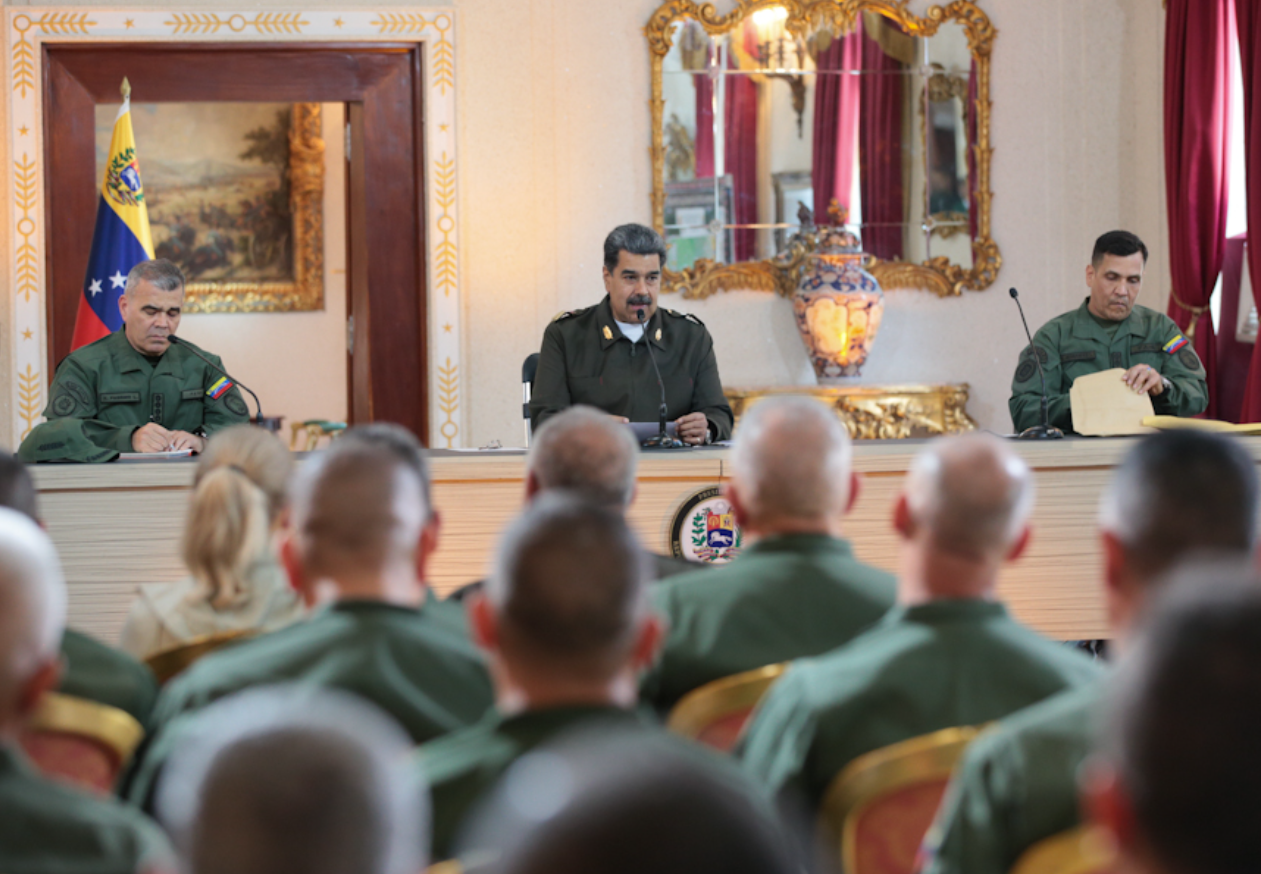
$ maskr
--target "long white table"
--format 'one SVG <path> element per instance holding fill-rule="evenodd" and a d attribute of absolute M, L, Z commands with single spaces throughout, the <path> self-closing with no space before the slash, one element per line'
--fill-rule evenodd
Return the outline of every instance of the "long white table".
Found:
<path fill-rule="evenodd" d="M 110 641 L 115 641 L 137 583 L 175 580 L 184 574 L 179 557 L 179 542 L 195 462 L 120 462 L 104 465 L 40 465 L 33 467 L 43 514 L 62 557 L 70 587 L 70 624 Z M 1051 443 L 1013 443 L 1035 470 L 1038 488 L 1033 539 L 1024 557 L 1003 572 L 999 590 L 1019 618 L 1048 634 L 1066 640 L 1107 636 L 1100 582 L 1101 564 L 1095 525 L 1097 498 L 1131 439 L 1069 439 Z M 442 517 L 441 543 L 430 573 L 431 585 L 441 594 L 485 575 L 498 533 L 521 506 L 524 460 L 521 453 L 433 453 L 434 498 Z M 855 465 L 865 479 L 862 493 L 846 524 L 860 559 L 896 572 L 898 542 L 889 520 L 903 476 L 922 441 L 875 441 L 855 443 Z M 669 551 L 669 523 L 677 507 L 698 489 L 724 482 L 726 449 L 707 449 L 674 453 L 645 453 L 641 461 L 638 498 L 629 515 L 640 536 L 654 550 Z M 1253 457 L 1261 462 L 1261 438 L 1244 439 Z"/>

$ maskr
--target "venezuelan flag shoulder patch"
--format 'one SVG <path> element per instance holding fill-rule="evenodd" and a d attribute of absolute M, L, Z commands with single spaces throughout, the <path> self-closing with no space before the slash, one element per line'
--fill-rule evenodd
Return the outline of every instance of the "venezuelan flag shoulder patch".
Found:
<path fill-rule="evenodd" d="M 214 399 L 218 399 L 233 387 L 234 383 L 225 377 L 221 377 L 206 391 L 206 395 Z"/>
<path fill-rule="evenodd" d="M 1163 346 L 1163 351 L 1171 355 L 1177 352 L 1187 345 L 1188 341 L 1182 334 L 1179 334 Z"/>

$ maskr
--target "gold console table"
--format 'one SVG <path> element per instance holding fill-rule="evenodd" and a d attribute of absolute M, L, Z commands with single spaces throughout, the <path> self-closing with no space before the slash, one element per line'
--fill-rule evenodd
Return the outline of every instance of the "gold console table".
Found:
<path fill-rule="evenodd" d="M 765 398 L 789 395 L 799 395 L 813 398 L 833 409 L 855 439 L 908 439 L 975 430 L 977 425 L 965 411 L 970 387 L 965 384 L 896 386 L 802 386 L 750 389 L 726 388 L 725 394 L 732 408 L 737 423 L 750 406 Z"/>

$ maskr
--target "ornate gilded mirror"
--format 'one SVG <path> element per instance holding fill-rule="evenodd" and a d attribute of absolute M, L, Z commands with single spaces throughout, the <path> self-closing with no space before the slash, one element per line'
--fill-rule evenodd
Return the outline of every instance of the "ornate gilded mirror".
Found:
<path fill-rule="evenodd" d="M 737 0 L 731 13 L 720 15 L 711 3 L 665 0 L 645 27 L 652 59 L 653 218 L 671 247 L 663 288 L 692 298 L 727 290 L 766 290 L 790 296 L 794 287 L 792 241 L 812 210 L 820 223 L 839 214 L 860 232 L 871 271 L 885 288 L 920 288 L 945 296 L 987 288 L 995 280 L 1002 258 L 990 234 L 989 60 L 996 32 L 984 12 L 967 0 L 931 7 L 924 18 L 907 11 L 907 0 Z"/>

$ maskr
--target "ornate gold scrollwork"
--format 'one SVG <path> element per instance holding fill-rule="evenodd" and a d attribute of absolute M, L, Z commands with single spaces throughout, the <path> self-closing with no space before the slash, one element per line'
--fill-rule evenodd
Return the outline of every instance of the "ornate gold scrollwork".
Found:
<path fill-rule="evenodd" d="M 807 395 L 830 407 L 845 425 L 854 439 L 906 439 L 976 430 L 977 424 L 965 411 L 970 392 L 968 384 L 947 384 L 886 387 L 852 386 L 799 387 L 766 389 L 726 389 L 725 393 L 732 408 L 737 423 L 751 405 L 766 397 L 789 395 Z"/>
<path fill-rule="evenodd" d="M 658 231 L 664 231 L 665 205 L 663 123 L 664 102 L 662 61 L 672 47 L 671 27 L 683 18 L 697 21 L 711 37 L 732 31 L 749 15 L 761 8 L 780 7 L 788 13 L 783 25 L 787 32 L 804 38 L 812 30 L 826 25 L 841 33 L 852 29 L 860 12 L 871 11 L 889 18 L 911 36 L 932 36 L 943 23 L 956 22 L 963 26 L 976 66 L 976 104 L 975 180 L 976 238 L 972 240 L 973 264 L 967 269 L 940 256 L 921 263 L 874 261 L 867 266 L 886 290 L 901 288 L 926 289 L 940 296 L 958 296 L 965 290 L 982 291 L 993 283 L 1002 264 L 1001 254 L 991 235 L 990 59 L 997 31 L 983 11 L 971 0 L 958 0 L 929 8 L 923 18 L 908 10 L 909 0 L 736 0 L 736 8 L 722 16 L 712 3 L 697 3 L 692 0 L 667 0 L 653 13 L 645 27 L 652 63 L 652 97 L 651 101 L 653 189 L 652 194 L 653 222 Z M 680 293 L 687 298 L 703 298 L 724 290 L 759 290 L 791 295 L 796 281 L 788 271 L 800 268 L 786 265 L 782 255 L 771 261 L 719 264 L 704 258 L 685 271 L 665 271 L 662 287 L 666 293 Z"/>

